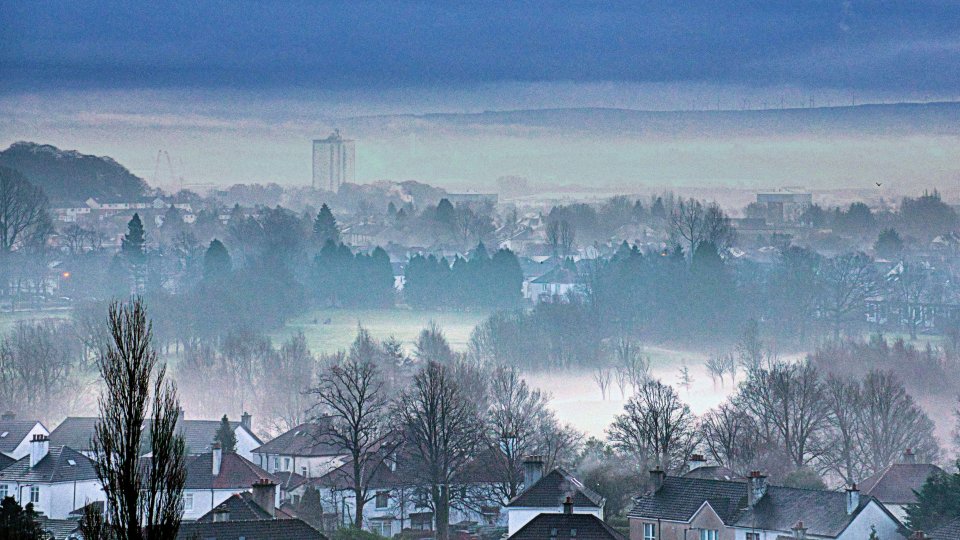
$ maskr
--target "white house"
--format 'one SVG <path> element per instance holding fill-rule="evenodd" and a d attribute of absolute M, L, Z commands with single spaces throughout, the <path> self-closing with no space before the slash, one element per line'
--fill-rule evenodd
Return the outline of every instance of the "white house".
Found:
<path fill-rule="evenodd" d="M 863 480 L 860 484 L 860 489 L 863 493 L 876 499 L 901 521 L 905 521 L 907 505 L 917 502 L 916 492 L 920 490 L 929 477 L 946 473 L 938 466 L 927 463 L 916 463 L 916 458 L 911 449 L 907 449 L 904 453 L 900 462 L 892 464 L 880 471 Z"/>
<path fill-rule="evenodd" d="M 57 446 L 51 447 L 47 435 L 37 434 L 31 440 L 29 454 L 0 471 L 0 498 L 10 496 L 23 505 L 32 503 L 35 509 L 52 519 L 67 519 L 70 513 L 94 501 L 106 500 L 91 459 L 68 447 Z"/>
<path fill-rule="evenodd" d="M 216 443 L 211 452 L 195 456 L 187 463 L 187 476 L 184 491 L 184 520 L 194 520 L 206 514 L 235 494 L 253 490 L 255 484 L 271 483 L 274 507 L 279 505 L 278 479 L 238 454 L 229 452 L 223 452 Z"/>
<path fill-rule="evenodd" d="M 524 460 L 524 490 L 506 504 L 506 509 L 509 535 L 513 535 L 539 514 L 560 514 L 564 512 L 564 503 L 570 498 L 573 513 L 594 515 L 602 520 L 604 516 L 605 499 L 584 485 L 561 466 L 543 475 L 543 460 L 538 456 L 530 456 Z"/>
<path fill-rule="evenodd" d="M 292 472 L 307 478 L 320 478 L 345 463 L 347 454 L 345 450 L 325 435 L 326 426 L 318 423 L 304 423 L 282 434 L 270 441 L 252 450 L 252 460 L 269 473 Z"/>
<path fill-rule="evenodd" d="M 0 416 L 0 453 L 13 459 L 17 460 L 29 454 L 31 441 L 35 435 L 49 436 L 49 431 L 38 420 L 17 420 L 13 413 L 8 412 Z"/>

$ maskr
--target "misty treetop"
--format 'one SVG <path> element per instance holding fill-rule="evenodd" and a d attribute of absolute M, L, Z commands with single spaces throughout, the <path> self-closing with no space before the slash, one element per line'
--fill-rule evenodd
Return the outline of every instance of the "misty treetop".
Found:
<path fill-rule="evenodd" d="M 417 255 L 411 258 L 405 270 L 404 299 L 411 306 L 419 308 L 513 308 L 520 304 L 523 276 L 519 262 L 513 252 L 505 249 L 497 250 L 491 258 L 482 242 L 466 258 L 456 257 L 451 265 L 444 257 Z"/>

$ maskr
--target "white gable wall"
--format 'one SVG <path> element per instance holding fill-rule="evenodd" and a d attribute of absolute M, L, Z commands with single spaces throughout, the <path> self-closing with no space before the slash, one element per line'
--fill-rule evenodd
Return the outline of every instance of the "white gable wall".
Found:
<path fill-rule="evenodd" d="M 548 513 L 558 514 L 564 512 L 561 505 L 550 507 L 506 507 L 508 522 L 508 535 L 512 535 L 534 518 L 542 513 Z M 603 509 L 598 507 L 580 507 L 574 506 L 573 512 L 577 514 L 589 514 L 594 515 L 602 520 L 603 518 Z"/>
<path fill-rule="evenodd" d="M 860 540 L 870 538 L 871 526 L 875 527 L 879 538 L 886 540 L 890 539 L 899 540 L 905 538 L 898 533 L 898 525 L 879 505 L 876 501 L 871 501 L 857 516 L 855 520 L 838 536 L 838 540 Z"/>
<path fill-rule="evenodd" d="M 237 442 L 236 447 L 236 453 L 251 462 L 257 463 L 252 451 L 262 445 L 249 431 L 241 425 L 238 425 L 234 430 Z"/>
<path fill-rule="evenodd" d="M 12 458 L 18 460 L 30 453 L 30 442 L 34 435 L 40 434 L 49 436 L 49 431 L 39 422 L 37 422 L 26 436 L 13 451 L 6 454 Z"/>

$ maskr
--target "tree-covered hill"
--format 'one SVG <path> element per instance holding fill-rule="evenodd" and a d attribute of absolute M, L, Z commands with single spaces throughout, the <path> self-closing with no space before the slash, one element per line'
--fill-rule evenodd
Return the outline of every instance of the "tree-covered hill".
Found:
<path fill-rule="evenodd" d="M 18 170 L 32 183 L 42 188 L 50 200 L 55 203 L 80 202 L 92 197 L 103 199 L 123 198 L 130 199 L 144 195 L 150 189 L 145 181 L 133 174 L 126 168 L 110 158 L 83 154 L 76 151 L 62 150 L 54 146 L 29 142 L 17 142 L 0 152 L 0 165 Z"/>

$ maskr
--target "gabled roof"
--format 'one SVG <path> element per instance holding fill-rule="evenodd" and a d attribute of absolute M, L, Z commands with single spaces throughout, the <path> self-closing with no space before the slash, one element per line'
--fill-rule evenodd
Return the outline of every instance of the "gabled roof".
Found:
<path fill-rule="evenodd" d="M 747 484 L 739 481 L 727 481 L 680 477 L 667 477 L 659 490 L 641 495 L 635 499 L 628 517 L 642 519 L 661 519 L 684 522 L 688 522 L 705 503 L 709 504 L 725 524 L 735 527 L 787 532 L 800 520 L 808 526 L 808 534 L 813 536 L 836 537 L 853 521 L 862 509 L 875 500 L 869 496 L 861 493 L 859 506 L 849 515 L 846 510 L 847 493 L 843 492 L 794 488 L 770 485 L 762 498 L 751 509 L 747 503 Z M 896 523 L 895 518 L 888 513 L 890 519 Z"/>
<path fill-rule="evenodd" d="M 301 475 L 294 472 L 282 471 L 273 472 L 273 475 L 278 478 L 281 489 L 288 491 L 296 489 L 303 485 L 309 483 L 309 479 Z"/>
<path fill-rule="evenodd" d="M 223 452 L 219 474 L 214 476 L 212 470 L 213 456 L 211 452 L 196 456 L 188 462 L 185 489 L 249 489 L 256 481 L 266 479 L 279 485 L 279 479 L 236 453 Z"/>
<path fill-rule="evenodd" d="M 254 450 L 253 453 L 308 457 L 331 456 L 342 455 L 346 453 L 344 449 L 324 434 L 326 427 L 316 423 L 304 423 L 284 433 Z"/>
<path fill-rule="evenodd" d="M 528 522 L 508 539 L 511 540 L 543 540 L 547 539 L 566 540 L 625 540 L 625 537 L 596 516 L 592 514 L 585 514 L 541 513 Z"/>
<path fill-rule="evenodd" d="M 929 464 L 915 464 L 897 463 L 890 465 L 881 471 L 865 479 L 860 486 L 861 492 L 871 496 L 886 504 L 907 504 L 916 502 L 916 496 L 914 491 L 919 491 L 928 478 L 935 474 L 944 474 L 943 470 L 935 465 Z"/>
<path fill-rule="evenodd" d="M 578 284 L 584 281 L 575 268 L 571 268 L 571 265 L 558 265 L 553 269 L 531 281 L 532 283 L 541 284 L 555 283 L 564 284 Z"/>
<path fill-rule="evenodd" d="M 272 516 L 254 500 L 253 494 L 249 492 L 244 492 L 233 495 L 196 520 L 202 522 L 210 522 L 214 521 L 214 515 L 218 513 L 225 513 L 229 516 L 227 520 L 234 521 L 265 520 L 276 519 L 291 519 L 291 516 L 281 509 L 276 509 L 276 517 Z"/>
<path fill-rule="evenodd" d="M 20 482 L 51 483 L 96 480 L 97 477 L 93 462 L 81 453 L 68 447 L 58 446 L 51 446 L 46 456 L 34 467 L 30 468 L 30 455 L 26 456 L 0 471 L 0 481 L 4 480 Z"/>
<path fill-rule="evenodd" d="M 259 520 L 208 522 L 197 522 L 183 523 L 177 535 L 177 540 L 193 540 L 197 538 L 217 540 L 267 540 L 272 539 L 295 540 L 322 540 L 327 539 L 324 535 L 300 519 L 276 519 L 274 520 Z"/>
<path fill-rule="evenodd" d="M 940 526 L 933 529 L 927 533 L 930 540 L 955 540 L 960 539 L 960 516 Z"/>
<path fill-rule="evenodd" d="M 8 456 L 8 455 L 0 453 L 0 470 L 4 469 L 17 461 L 13 458 Z"/>
<path fill-rule="evenodd" d="M 81 451 L 93 451 L 92 442 L 95 435 L 95 427 L 100 419 L 96 417 L 68 417 L 49 434 L 51 444 L 68 446 Z M 184 438 L 188 454 L 195 455 L 211 451 L 211 446 L 220 424 L 220 420 L 179 420 L 178 425 L 178 431 Z M 149 452 L 149 437 L 143 437 L 144 452 Z M 241 426 L 241 422 L 230 422 L 235 431 Z M 150 420 L 144 423 L 144 430 L 149 433 Z M 255 440 L 260 441 L 255 434 L 249 433 Z"/>
<path fill-rule="evenodd" d="M 585 486 L 576 478 L 561 467 L 556 467 L 532 485 L 511 500 L 506 506 L 511 508 L 524 507 L 542 508 L 547 507 L 560 507 L 568 496 L 572 497 L 574 507 L 603 507 L 605 501 L 603 497 Z"/>
<path fill-rule="evenodd" d="M 52 540 L 66 540 L 72 536 L 78 537 L 79 533 L 79 521 L 75 519 L 51 519 L 42 514 L 38 520 L 41 527 L 44 531 L 50 534 Z"/>
<path fill-rule="evenodd" d="M 0 420 L 0 453 L 6 453 L 13 452 L 27 437 L 29 433 L 39 422 L 35 420 Z"/>

